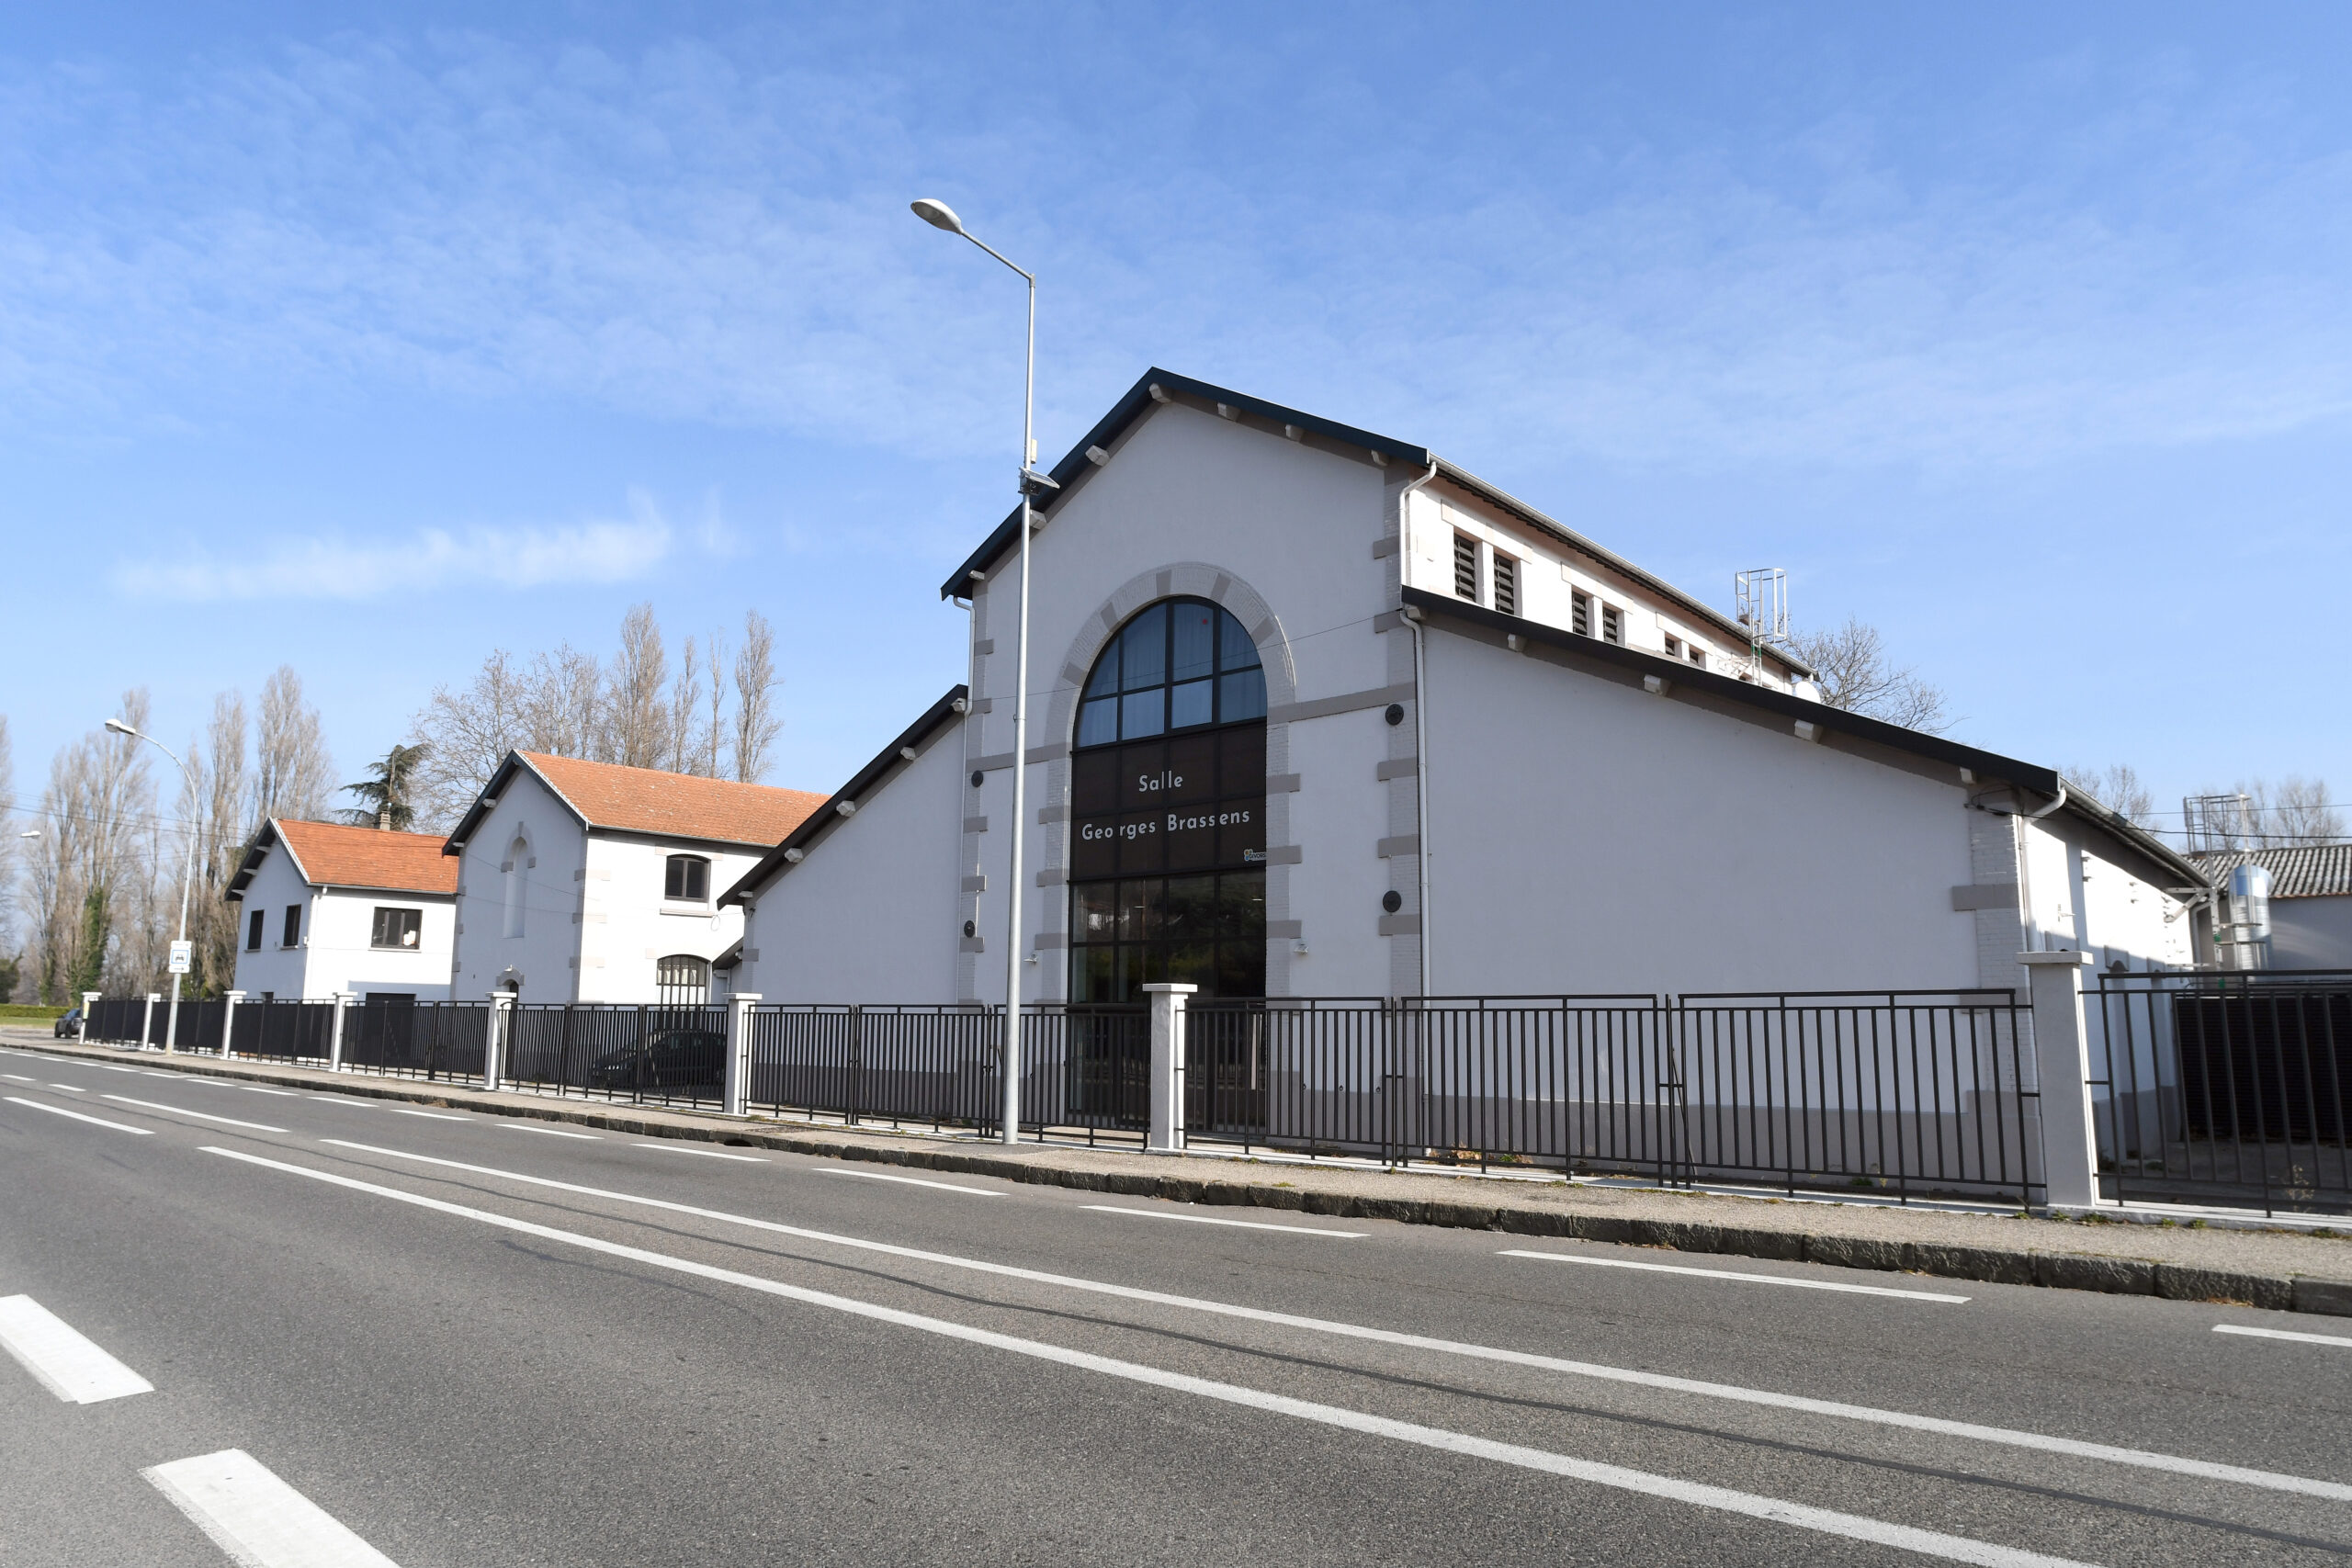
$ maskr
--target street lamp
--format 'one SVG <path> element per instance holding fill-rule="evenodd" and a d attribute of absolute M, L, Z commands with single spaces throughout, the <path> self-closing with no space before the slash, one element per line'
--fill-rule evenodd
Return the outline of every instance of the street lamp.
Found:
<path fill-rule="evenodd" d="M 914 214 L 935 228 L 963 237 L 1024 278 L 1028 290 L 1028 319 L 1025 363 L 1023 460 L 1019 479 L 1021 501 L 1018 616 L 1012 701 L 1012 804 L 1008 886 L 1007 996 L 1001 1069 L 1002 1092 L 1001 1140 L 1008 1145 L 1018 1143 L 1020 1099 L 1021 954 L 1023 881 L 1023 829 L 1025 820 L 1026 719 L 1026 671 L 1029 637 L 1031 498 L 1060 488 L 1057 482 L 1035 469 L 1036 447 L 1033 434 L 1036 277 L 968 232 L 956 214 L 942 202 L 922 197 L 910 204 Z"/>
<path fill-rule="evenodd" d="M 195 780 L 187 763 L 163 743 L 119 719 L 109 717 L 103 727 L 108 731 L 154 744 L 179 767 L 189 786 L 189 797 L 192 801 L 199 795 Z M 186 944 L 188 902 L 193 873 L 193 855 L 196 840 L 195 825 L 187 823 L 187 849 L 185 862 L 176 946 Z M 181 998 L 181 974 L 175 969 L 172 975 L 173 989 L 164 1048 L 166 1055 L 175 1051 L 176 1015 Z"/>

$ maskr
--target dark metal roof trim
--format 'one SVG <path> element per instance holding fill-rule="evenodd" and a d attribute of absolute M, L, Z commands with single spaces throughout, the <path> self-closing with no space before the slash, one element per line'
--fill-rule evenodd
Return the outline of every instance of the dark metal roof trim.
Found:
<path fill-rule="evenodd" d="M 1090 446 L 1106 446 L 1153 405 L 1149 389 L 1156 383 L 1166 389 L 1228 407 L 1426 468 L 1434 458 L 1425 448 L 1155 367 L 1148 370 L 1047 473 L 1065 488 L 1091 466 L 1085 455 Z M 1016 540 L 1022 513 L 1017 506 L 941 587 L 941 599 L 969 597 L 971 572 L 987 570 Z"/>
<path fill-rule="evenodd" d="M 2056 796 L 2063 782 L 2056 771 L 1781 693 L 1676 660 L 1499 613 L 1419 588 L 1406 587 L 1402 602 L 1434 618 L 1449 617 L 1495 633 L 1511 635 L 1623 670 L 1634 676 L 1657 675 L 1679 686 L 1795 720 L 1803 720 L 1857 740 L 1968 769 L 1981 781 L 2000 780 L 2040 795 Z M 2159 866 L 2177 875 L 2183 885 L 2201 889 L 2211 885 L 2208 877 L 2169 846 L 2091 798 L 2070 789 L 2064 810 L 2109 832 Z"/>
<path fill-rule="evenodd" d="M 222 896 L 227 900 L 242 902 L 243 894 L 262 865 L 269 851 L 279 843 L 275 818 L 266 819 L 242 854 L 240 863 Z M 287 852 L 300 868 L 299 857 L 293 857 L 290 846 Z"/>
<path fill-rule="evenodd" d="M 842 818 L 839 807 L 844 802 L 860 803 L 895 770 L 912 765 L 901 753 L 903 749 L 917 749 L 945 724 L 961 716 L 960 706 L 968 698 L 968 687 L 959 684 L 952 688 L 871 760 L 854 776 L 741 877 L 718 900 L 719 908 L 741 903 L 747 889 L 755 895 L 789 865 L 786 852 L 805 849 Z"/>

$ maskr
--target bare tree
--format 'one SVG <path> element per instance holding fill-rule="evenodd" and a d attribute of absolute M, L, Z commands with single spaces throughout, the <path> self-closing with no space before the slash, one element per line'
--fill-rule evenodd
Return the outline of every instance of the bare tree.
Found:
<path fill-rule="evenodd" d="M 266 681 L 261 697 L 254 780 L 254 819 L 256 824 L 273 818 L 316 820 L 325 818 L 334 769 L 324 746 L 318 713 L 304 701 L 300 681 L 290 666 L 282 665 Z"/>
<path fill-rule="evenodd" d="M 564 644 L 552 653 L 535 656 L 529 677 L 530 695 L 522 750 L 603 761 L 612 761 L 604 672 L 594 657 Z"/>
<path fill-rule="evenodd" d="M 669 713 L 665 721 L 669 734 L 668 756 L 661 765 L 678 773 L 693 774 L 699 772 L 696 729 L 696 713 L 699 702 L 699 678 L 698 651 L 695 639 L 689 636 L 683 643 L 677 672 L 673 682 Z"/>
<path fill-rule="evenodd" d="M 620 647 L 610 673 L 605 708 L 606 760 L 640 768 L 662 768 L 669 760 L 671 715 L 662 697 L 667 676 L 667 659 L 658 624 L 650 603 L 634 606 L 624 619 Z"/>
<path fill-rule="evenodd" d="M 724 745 L 726 687 L 725 649 L 722 635 L 714 630 L 707 637 L 707 724 L 700 739 L 700 766 L 695 770 L 705 777 L 719 777 Z"/>
<path fill-rule="evenodd" d="M 2143 829 L 2153 828 L 2154 821 L 2154 797 L 2130 765 L 2117 762 L 2103 769 L 2064 767 L 2057 770 L 2069 784 Z"/>
<path fill-rule="evenodd" d="M 2255 821 L 2269 845 L 2310 846 L 2344 841 L 2347 834 L 2340 809 L 2331 803 L 2325 780 L 2290 775 L 2274 785 L 2257 779 L 2247 792 L 2254 796 Z"/>
<path fill-rule="evenodd" d="M 746 613 L 743 644 L 734 659 L 734 681 L 736 698 L 733 756 L 735 779 L 749 783 L 762 783 L 771 764 L 774 743 L 782 727 L 774 698 L 777 682 L 774 660 L 774 631 L 769 622 L 754 609 Z"/>
<path fill-rule="evenodd" d="M 153 843 L 156 830 L 153 783 L 145 745 L 136 739 L 97 730 L 56 752 L 41 801 L 42 836 L 32 843 L 24 895 L 41 998 L 53 1003 L 101 987 L 102 979 L 136 984 L 147 976 L 125 970 L 126 948 L 134 971 L 145 962 L 145 940 L 118 942 L 119 927 L 136 928 L 149 911 Z M 133 690 L 123 697 L 120 717 L 133 728 L 145 728 L 149 718 L 146 693 Z"/>
<path fill-rule="evenodd" d="M 461 689 L 437 686 L 424 709 L 413 717 L 409 728 L 425 750 L 412 784 L 411 803 L 419 829 L 446 831 L 453 828 L 509 750 L 527 748 L 526 730 L 533 694 L 505 649 L 493 650 L 469 684 Z"/>
<path fill-rule="evenodd" d="M 218 694 L 203 744 L 191 751 L 191 762 L 202 790 L 201 809 L 191 818 L 198 833 L 198 881 L 191 902 L 189 937 L 195 947 L 191 982 L 199 996 L 217 995 L 233 983 L 236 956 L 238 908 L 223 897 L 252 834 L 245 816 L 251 787 L 247 753 L 247 719 L 241 694 L 231 692 Z"/>
<path fill-rule="evenodd" d="M 1881 632 L 1850 615 L 1841 628 L 1801 634 L 1792 639 L 1793 652 L 1812 668 L 1825 705 L 1926 733 L 1941 733 L 1953 724 L 1943 691 L 1919 678 L 1911 668 L 1894 666 L 1886 651 Z"/>

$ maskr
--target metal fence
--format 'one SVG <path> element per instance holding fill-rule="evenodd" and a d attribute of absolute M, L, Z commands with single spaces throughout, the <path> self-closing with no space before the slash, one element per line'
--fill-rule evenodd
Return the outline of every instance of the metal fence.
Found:
<path fill-rule="evenodd" d="M 502 1077 L 508 1089 L 668 1104 L 718 1103 L 722 1096 L 728 1020 L 725 1006 L 680 1007 L 595 1004 L 519 1004 L 513 1007 L 502 1055 Z"/>
<path fill-rule="evenodd" d="M 2103 1193 L 2118 1199 L 2263 1207 L 2267 1211 L 2352 1212 L 2352 971 L 2208 972 L 2105 975 L 2086 999 Z"/>
<path fill-rule="evenodd" d="M 230 1024 L 230 1055 L 250 1059 L 292 1063 L 325 1063 L 332 1050 L 335 1006 L 334 1002 L 286 999 L 246 1000 L 239 1002 Z"/>
<path fill-rule="evenodd" d="M 482 1079 L 492 1010 L 490 1002 L 372 1000 L 345 1010 L 341 1060 L 345 1067 L 390 1076 L 440 1080 L 478 1082 Z"/>
<path fill-rule="evenodd" d="M 2007 991 L 1660 998 L 1646 995 L 1497 998 L 1202 1000 L 1188 1010 L 1185 1121 L 1192 1138 L 1332 1156 L 1627 1173 L 1671 1182 L 1767 1180 L 1788 1189 L 1872 1188 L 1900 1198 L 1936 1195 L 2032 1201 L 2041 1185 L 2030 1010 Z M 750 1009 L 749 1104 L 760 1110 L 989 1129 L 997 1122 L 999 1014 L 975 1008 L 758 1006 Z M 1148 1121 L 1148 1012 L 1141 1006 L 1045 1006 L 1023 1012 L 1023 1130 L 1135 1135 Z"/>

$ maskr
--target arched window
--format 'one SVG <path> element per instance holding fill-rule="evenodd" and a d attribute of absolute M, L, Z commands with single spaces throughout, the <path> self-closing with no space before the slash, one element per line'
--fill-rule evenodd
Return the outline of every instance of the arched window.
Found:
<path fill-rule="evenodd" d="M 689 855 L 673 855 L 667 858 L 665 878 L 665 898 L 675 901 L 703 902 L 707 900 L 709 861 L 703 857 Z"/>
<path fill-rule="evenodd" d="M 524 936 L 528 868 L 530 859 L 528 840 L 519 832 L 513 840 L 502 867 L 503 901 L 503 935 L 510 938 Z"/>
<path fill-rule="evenodd" d="M 694 1007 L 705 1005 L 708 1001 L 710 983 L 710 966 L 707 961 L 691 954 L 674 954 L 658 960 L 656 977 L 658 1005 L 677 1007 Z"/>
<path fill-rule="evenodd" d="M 1137 614 L 1102 653 L 1088 681 L 1080 707 L 1076 745 L 1088 747 L 1265 716 L 1264 674 L 1254 640 L 1230 614 L 1205 600 L 1180 599 L 1155 604 Z"/>
<path fill-rule="evenodd" d="M 1070 998 L 1081 1002 L 1138 1001 L 1143 984 L 1166 980 L 1196 984 L 1206 996 L 1262 997 L 1265 973 L 1265 842 L 1266 691 L 1259 651 L 1246 629 L 1224 609 L 1205 600 L 1174 598 L 1137 612 L 1103 649 L 1083 688 L 1070 770 Z"/>

